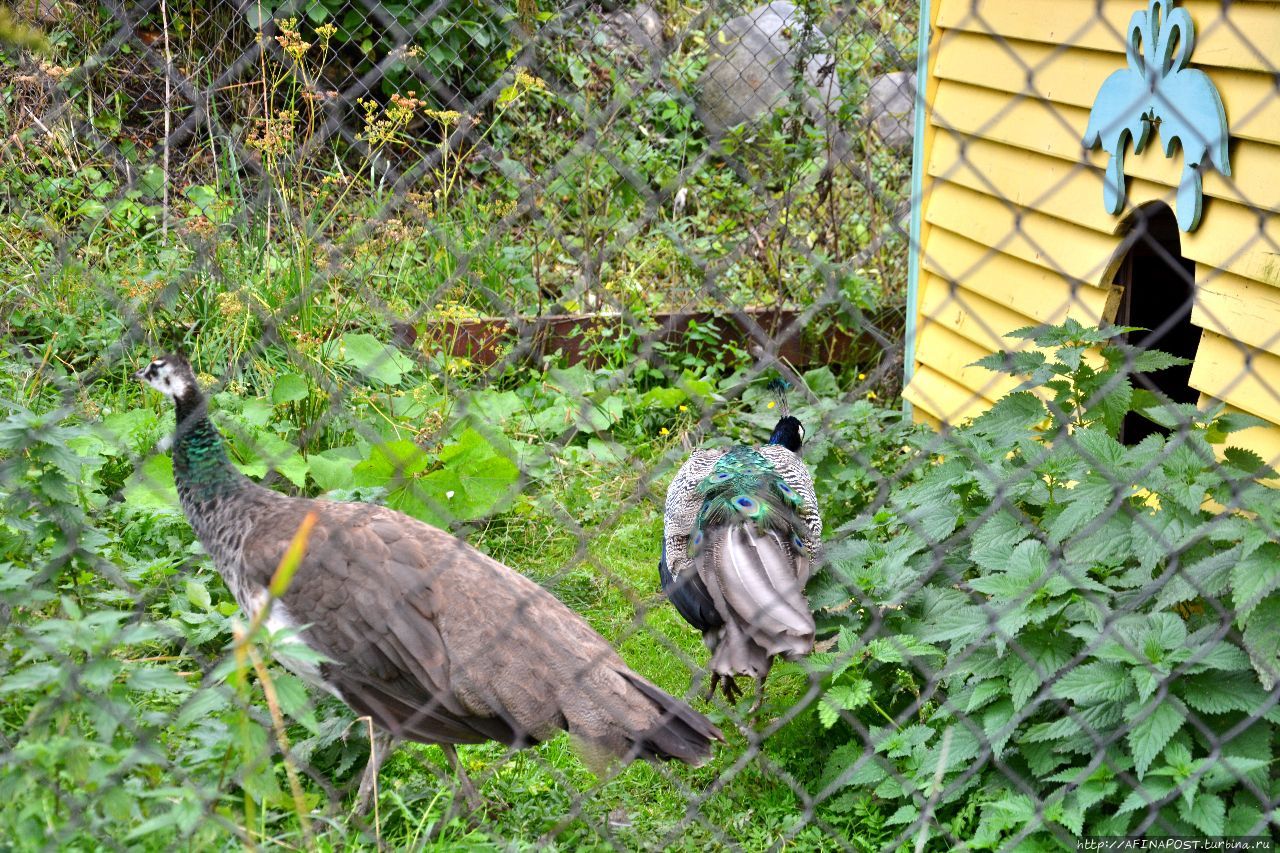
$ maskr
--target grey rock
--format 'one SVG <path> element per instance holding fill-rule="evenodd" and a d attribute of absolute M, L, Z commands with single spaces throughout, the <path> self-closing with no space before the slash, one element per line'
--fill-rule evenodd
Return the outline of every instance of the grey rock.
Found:
<path fill-rule="evenodd" d="M 879 76 L 870 85 L 865 101 L 864 120 L 878 139 L 886 146 L 897 151 L 907 150 L 912 146 L 914 126 L 914 106 L 916 91 L 916 74 L 911 71 L 898 71 Z"/>
<path fill-rule="evenodd" d="M 619 51 L 638 56 L 648 56 L 658 53 L 664 45 L 664 27 L 662 19 L 650 4 L 641 3 L 630 10 L 618 9 L 608 12 L 602 20 L 596 41 L 610 51 Z"/>
<path fill-rule="evenodd" d="M 711 37 L 711 58 L 699 80 L 701 117 L 710 132 L 718 136 L 736 126 L 756 121 L 789 103 L 795 84 L 797 65 L 804 61 L 803 78 L 817 93 L 807 93 L 805 107 L 815 118 L 832 114 L 838 105 L 839 85 L 832 60 L 825 52 L 826 38 L 818 24 L 807 29 L 800 9 L 785 0 L 773 0 L 727 22 Z M 804 44 L 806 34 L 814 41 Z"/>

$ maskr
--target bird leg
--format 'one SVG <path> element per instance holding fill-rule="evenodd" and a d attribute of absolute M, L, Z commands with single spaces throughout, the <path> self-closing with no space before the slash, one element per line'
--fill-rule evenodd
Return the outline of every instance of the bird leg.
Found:
<path fill-rule="evenodd" d="M 768 674 L 755 677 L 757 694 L 755 700 L 747 712 L 753 719 L 761 707 L 764 695 L 764 684 Z"/>
<path fill-rule="evenodd" d="M 709 688 L 705 697 L 705 701 L 710 702 L 714 696 L 720 680 L 721 676 L 712 672 Z"/>
<path fill-rule="evenodd" d="M 394 747 L 396 738 L 389 732 L 383 731 L 377 731 L 373 736 L 370 742 L 370 755 L 358 791 L 356 802 L 357 813 L 364 814 L 375 795 L 377 785 L 377 778 L 381 765 Z"/>
<path fill-rule="evenodd" d="M 772 666 L 773 658 L 768 658 L 764 672 L 756 677 L 756 690 L 757 694 L 754 702 L 749 710 L 748 714 L 752 717 L 753 725 L 755 716 L 760 709 L 763 701 L 765 684 Z"/>
<path fill-rule="evenodd" d="M 480 809 L 482 804 L 480 796 L 463 768 L 454 745 L 450 744 L 440 744 L 451 767 L 457 776 L 463 796 L 470 811 L 474 813 Z"/>

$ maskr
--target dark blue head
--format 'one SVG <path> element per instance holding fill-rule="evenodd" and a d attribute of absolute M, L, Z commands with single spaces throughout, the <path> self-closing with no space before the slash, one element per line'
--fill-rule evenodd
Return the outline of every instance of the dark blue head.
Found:
<path fill-rule="evenodd" d="M 804 439 L 804 427 L 798 419 L 789 415 L 784 415 L 777 423 L 769 440 L 769 444 L 778 444 L 783 446 L 799 455 Z"/>

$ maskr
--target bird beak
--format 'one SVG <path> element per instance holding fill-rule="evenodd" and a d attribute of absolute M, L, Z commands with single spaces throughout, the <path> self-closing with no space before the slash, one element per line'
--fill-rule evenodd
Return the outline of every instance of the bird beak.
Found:
<path fill-rule="evenodd" d="M 139 381 L 144 381 L 144 377 L 145 367 L 135 372 L 133 375 L 134 378 Z"/>

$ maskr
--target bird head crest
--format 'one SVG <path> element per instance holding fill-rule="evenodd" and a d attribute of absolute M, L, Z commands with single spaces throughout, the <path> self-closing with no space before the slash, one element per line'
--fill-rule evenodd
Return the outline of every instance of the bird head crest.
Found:
<path fill-rule="evenodd" d="M 782 417 L 790 415 L 786 395 L 790 387 L 790 383 L 786 380 L 779 377 L 775 377 L 769 381 L 767 386 L 769 390 L 774 396 Z"/>

